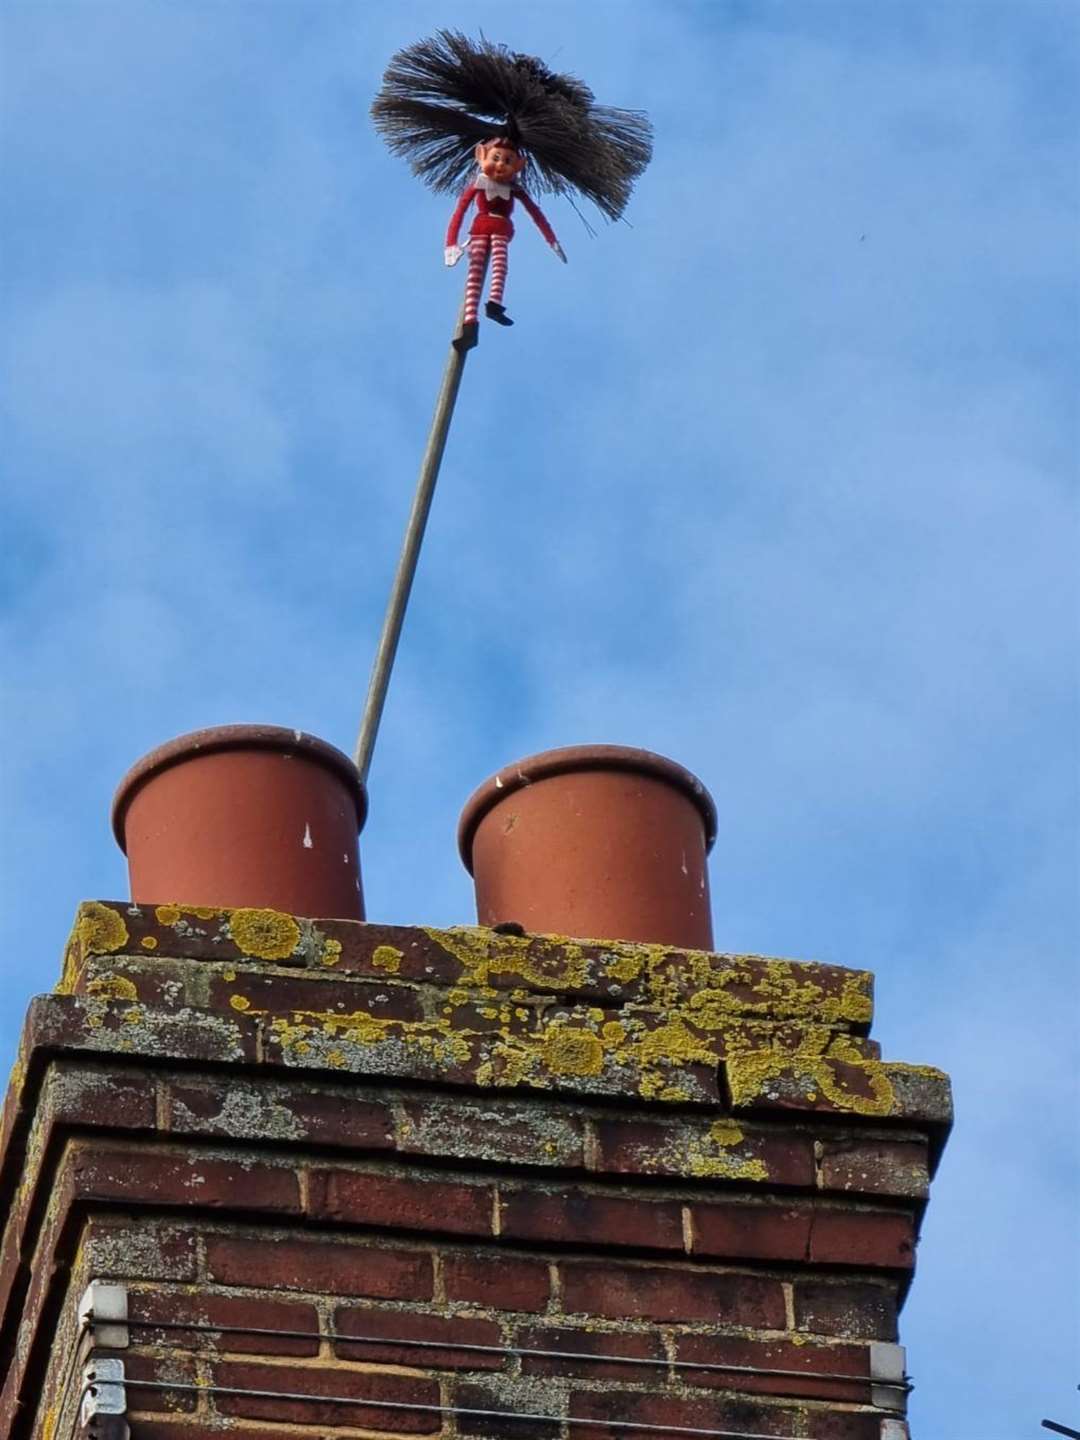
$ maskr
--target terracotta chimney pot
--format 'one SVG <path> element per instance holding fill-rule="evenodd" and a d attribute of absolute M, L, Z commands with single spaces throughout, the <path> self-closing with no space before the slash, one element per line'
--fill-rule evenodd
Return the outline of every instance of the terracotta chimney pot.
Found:
<path fill-rule="evenodd" d="M 117 841 L 128 857 L 132 899 L 137 903 L 175 901 L 199 905 L 272 908 L 303 916 L 365 919 L 357 839 L 368 809 L 364 787 L 352 760 L 329 744 L 302 731 L 261 725 L 231 725 L 195 731 L 170 741 L 147 754 L 124 777 L 113 800 L 112 821 Z"/>
<path fill-rule="evenodd" d="M 656 942 L 684 948 L 711 949 L 713 943 L 706 857 L 716 836 L 717 812 L 712 798 L 698 779 L 676 762 L 641 749 L 602 745 L 569 747 L 544 752 L 508 766 L 484 783 L 466 803 L 459 826 L 459 846 L 463 861 L 474 878 L 479 922 L 486 925 L 520 923 L 525 930 L 592 938 Z"/>

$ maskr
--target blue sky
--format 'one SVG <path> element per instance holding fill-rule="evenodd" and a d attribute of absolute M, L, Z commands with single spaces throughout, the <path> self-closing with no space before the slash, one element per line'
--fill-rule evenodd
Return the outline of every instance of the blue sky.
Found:
<path fill-rule="evenodd" d="M 905 1323 L 917 1440 L 1020 1440 L 1046 1415 L 1079 1424 L 1077 1192 L 1076 392 L 1080 9 L 1056 0 L 834 0 L 370 5 L 319 0 L 9 3 L 0 16 L 0 421 L 2 425 L 5 900 L 0 1046 L 10 1056 L 28 996 L 52 985 L 77 900 L 127 893 L 106 817 L 114 783 L 140 753 L 187 728 L 242 719 L 301 726 L 351 749 L 377 630 L 464 273 L 441 265 L 448 200 L 427 193 L 373 136 L 366 110 L 391 52 L 444 24 L 486 34 L 586 77 L 602 100 L 650 111 L 657 149 L 626 219 L 590 238 L 565 202 L 544 202 L 570 259 L 562 268 L 524 220 L 512 249 L 507 301 L 515 330 L 486 329 L 470 363 L 376 757 L 362 851 L 370 917 L 394 922 L 468 922 L 472 892 L 453 849 L 456 814 L 476 783 L 507 761 L 554 744 L 606 741 L 657 748 L 702 775 L 723 817 L 712 869 L 717 946 L 870 967 L 878 974 L 878 1033 L 890 1058 L 939 1064 L 954 1075 L 959 1119 L 932 1198 Z"/>

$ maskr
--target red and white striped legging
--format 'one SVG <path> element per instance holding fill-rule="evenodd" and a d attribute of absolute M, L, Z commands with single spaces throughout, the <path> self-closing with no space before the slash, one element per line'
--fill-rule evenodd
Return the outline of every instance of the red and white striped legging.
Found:
<path fill-rule="evenodd" d="M 464 323 L 475 323 L 478 317 L 479 305 L 489 244 L 491 255 L 491 277 L 489 289 L 489 299 L 498 304 L 502 303 L 508 264 L 508 240 L 505 236 L 493 235 L 473 235 L 468 242 L 468 272 L 466 281 Z"/>

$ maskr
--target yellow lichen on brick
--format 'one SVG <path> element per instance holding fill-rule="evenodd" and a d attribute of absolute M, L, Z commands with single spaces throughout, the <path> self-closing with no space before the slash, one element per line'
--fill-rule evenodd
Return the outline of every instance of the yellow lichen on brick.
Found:
<path fill-rule="evenodd" d="M 451 929 L 425 928 L 425 932 L 444 952 L 458 961 L 463 969 L 459 984 L 470 986 L 486 986 L 493 975 L 518 974 L 529 985 L 542 990 L 579 988 L 586 982 L 587 964 L 584 949 L 580 943 L 562 936 L 524 937 L 497 934 L 481 927 L 458 927 Z M 541 962 L 547 958 L 557 960 L 557 966 L 552 974 L 545 971 Z"/>
<path fill-rule="evenodd" d="M 634 1047 L 636 1057 L 644 1066 L 654 1066 L 662 1061 L 681 1065 L 695 1063 L 711 1065 L 716 1063 L 716 1051 L 688 1030 L 680 1017 L 676 1015 L 666 1023 L 647 1031 Z"/>
<path fill-rule="evenodd" d="M 326 967 L 331 967 L 340 963 L 342 951 L 342 943 L 336 939 L 324 938 L 319 956 L 319 963 Z"/>
<path fill-rule="evenodd" d="M 630 954 L 617 955 L 605 965 L 605 974 L 622 985 L 636 980 L 641 973 L 644 962 L 640 955 Z"/>
<path fill-rule="evenodd" d="M 143 948 L 149 950 L 153 950 L 157 948 L 158 944 L 157 938 L 150 935 L 142 937 L 140 943 Z"/>
<path fill-rule="evenodd" d="M 123 918 L 113 909 L 99 902 L 91 901 L 80 906 L 73 937 L 84 955 L 115 953 L 129 940 L 129 933 Z"/>
<path fill-rule="evenodd" d="M 181 918 L 181 911 L 178 905 L 172 904 L 164 904 L 156 907 L 154 912 L 157 923 L 165 927 L 170 927 L 177 924 Z"/>
<path fill-rule="evenodd" d="M 293 954 L 301 940 L 301 931 L 296 919 L 288 914 L 270 909 L 242 908 L 231 911 L 228 923 L 230 936 L 239 949 L 246 954 L 267 960 L 284 959 Z"/>
<path fill-rule="evenodd" d="M 373 967 L 389 974 L 395 974 L 399 972 L 404 955 L 402 951 L 390 945 L 379 945 L 372 954 L 371 961 Z"/>
<path fill-rule="evenodd" d="M 249 1010 L 251 1003 L 249 999 L 241 995 L 237 994 L 231 996 L 229 1001 L 231 1008 L 239 1012 L 245 1012 Z"/>
<path fill-rule="evenodd" d="M 863 1058 L 839 1061 L 824 1054 L 820 1035 L 810 1035 L 802 1046 L 794 1050 L 757 1050 L 729 1056 L 726 1062 L 726 1070 L 733 1101 L 738 1106 L 748 1105 L 767 1093 L 770 1082 L 787 1074 L 803 1085 L 807 1100 L 815 1100 L 817 1096 L 813 1087 L 839 1109 L 863 1115 L 882 1116 L 890 1114 L 896 1104 L 894 1091 L 882 1061 Z M 837 1065 L 850 1066 L 865 1078 L 870 1094 L 864 1094 L 846 1087 Z"/>
<path fill-rule="evenodd" d="M 549 1027 L 543 1037 L 542 1052 L 542 1062 L 552 1075 L 596 1076 L 602 1069 L 604 1061 L 604 1049 L 599 1037 L 587 1030 L 556 1023 Z"/>
<path fill-rule="evenodd" d="M 706 1135 L 693 1137 L 687 1147 L 687 1168 L 690 1175 L 700 1178 L 717 1178 L 763 1182 L 769 1178 L 767 1167 L 761 1159 L 754 1157 L 742 1157 L 732 1153 L 745 1139 L 744 1130 L 732 1120 L 722 1119 L 711 1125 Z"/>
<path fill-rule="evenodd" d="M 133 982 L 126 977 L 118 975 L 106 975 L 91 980 L 86 987 L 87 994 L 103 999 L 134 1000 L 138 998 L 137 988 Z"/>

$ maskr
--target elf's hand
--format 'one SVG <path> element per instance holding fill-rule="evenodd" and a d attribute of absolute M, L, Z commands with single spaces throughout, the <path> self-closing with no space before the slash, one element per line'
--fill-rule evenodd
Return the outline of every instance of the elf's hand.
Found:
<path fill-rule="evenodd" d="M 445 265 L 449 267 L 457 264 L 465 252 L 465 247 L 458 245 L 446 246 L 444 252 L 444 259 Z"/>
<path fill-rule="evenodd" d="M 567 258 L 560 244 L 559 244 L 557 240 L 551 242 L 551 248 L 555 254 L 563 263 L 567 263 Z"/>

